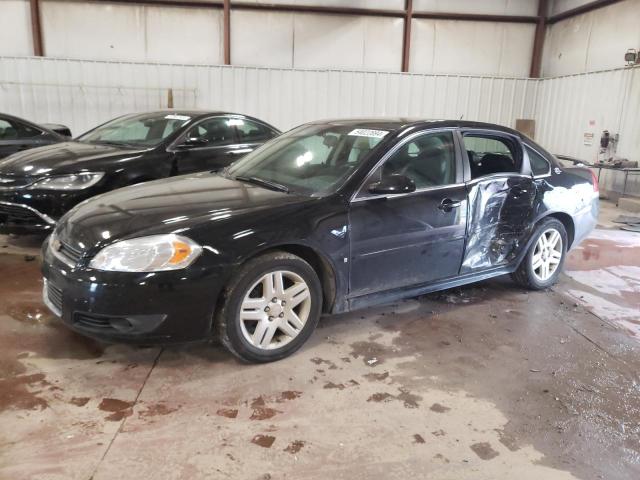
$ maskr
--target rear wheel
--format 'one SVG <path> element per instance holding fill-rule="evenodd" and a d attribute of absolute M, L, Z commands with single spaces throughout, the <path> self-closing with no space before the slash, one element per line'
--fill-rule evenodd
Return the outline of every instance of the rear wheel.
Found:
<path fill-rule="evenodd" d="M 567 234 L 564 226 L 558 219 L 550 218 L 543 221 L 536 229 L 533 236 L 534 240 L 530 246 L 526 256 L 521 263 L 517 271 L 512 274 L 512 278 L 519 284 L 531 289 L 538 290 L 547 288 L 556 283 L 563 266 L 567 247 Z"/>
<path fill-rule="evenodd" d="M 222 343 L 229 351 L 243 360 L 250 362 L 268 362 L 278 360 L 292 354 L 309 338 L 316 326 L 321 313 L 322 295 L 320 282 L 317 275 L 311 266 L 300 257 L 284 252 L 273 252 L 256 258 L 241 267 L 226 289 L 223 304 L 216 315 L 215 327 Z"/>

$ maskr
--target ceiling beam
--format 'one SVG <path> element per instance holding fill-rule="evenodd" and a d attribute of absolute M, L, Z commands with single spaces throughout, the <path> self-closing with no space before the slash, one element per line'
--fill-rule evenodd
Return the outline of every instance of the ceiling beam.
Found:
<path fill-rule="evenodd" d="M 538 0 L 538 19 L 535 32 L 530 69 L 530 77 L 539 78 L 541 73 L 542 56 L 546 32 L 546 17 L 548 5 L 548 0 Z"/>
<path fill-rule="evenodd" d="M 489 14 L 457 13 L 423 12 L 413 12 L 413 17 L 416 18 L 426 19 L 447 20 L 472 21 L 496 22 L 505 23 L 537 23 L 538 17 L 534 16 L 499 15 Z"/>
<path fill-rule="evenodd" d="M 582 5 L 573 9 L 562 12 L 558 14 L 547 17 L 547 24 L 553 24 L 558 22 L 564 20 L 601 8 L 618 3 L 623 0 L 595 0 L 595 1 Z"/>
<path fill-rule="evenodd" d="M 231 53 L 230 24 L 230 0 L 224 0 L 223 15 L 223 39 L 224 61 L 224 65 L 231 65 Z"/>
<path fill-rule="evenodd" d="M 40 0 L 30 0 L 30 9 L 31 25 L 33 45 L 34 56 L 44 56 L 44 51 L 42 33 L 40 9 Z"/>
<path fill-rule="evenodd" d="M 405 0 L 405 14 L 404 21 L 402 61 L 401 72 L 408 72 L 409 70 L 410 55 L 411 35 L 411 29 L 413 9 L 413 0 Z"/>

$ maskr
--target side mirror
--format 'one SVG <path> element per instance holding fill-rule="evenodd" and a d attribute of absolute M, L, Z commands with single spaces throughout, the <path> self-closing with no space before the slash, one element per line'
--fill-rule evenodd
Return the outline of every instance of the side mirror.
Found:
<path fill-rule="evenodd" d="M 183 148 L 181 149 L 200 147 L 206 146 L 210 142 L 206 139 L 201 137 L 192 137 L 185 139 L 182 143 L 178 145 L 178 148 Z"/>
<path fill-rule="evenodd" d="M 383 178 L 381 181 L 369 185 L 368 189 L 370 193 L 385 195 L 406 193 L 410 193 L 416 190 L 415 182 L 406 176 L 398 174 L 394 174 Z"/>

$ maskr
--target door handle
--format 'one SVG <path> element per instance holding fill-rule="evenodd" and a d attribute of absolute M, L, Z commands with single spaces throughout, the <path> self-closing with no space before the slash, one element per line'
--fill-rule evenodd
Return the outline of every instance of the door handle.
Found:
<path fill-rule="evenodd" d="M 232 155 L 238 155 L 245 154 L 249 153 L 253 151 L 253 149 L 241 149 L 237 150 L 232 150 L 228 152 Z"/>
<path fill-rule="evenodd" d="M 438 210 L 439 209 L 445 212 L 450 212 L 452 209 L 460 207 L 462 203 L 461 201 L 455 201 L 449 198 L 444 198 L 438 206 Z"/>

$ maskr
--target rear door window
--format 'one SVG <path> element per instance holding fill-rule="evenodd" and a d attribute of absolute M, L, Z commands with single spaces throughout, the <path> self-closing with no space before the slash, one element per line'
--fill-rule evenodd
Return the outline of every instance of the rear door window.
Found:
<path fill-rule="evenodd" d="M 518 159 L 519 161 L 515 147 L 506 138 L 471 134 L 464 134 L 464 146 L 467 152 L 470 164 L 472 178 L 476 178 L 493 174 L 500 173 L 519 172 Z"/>

